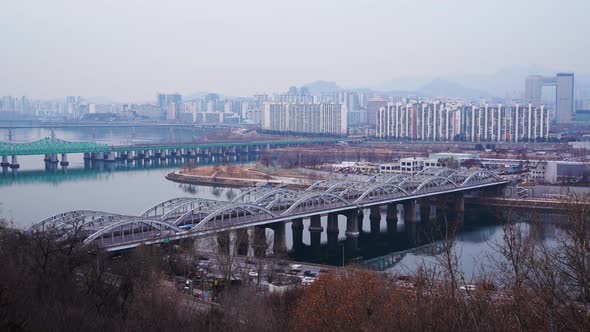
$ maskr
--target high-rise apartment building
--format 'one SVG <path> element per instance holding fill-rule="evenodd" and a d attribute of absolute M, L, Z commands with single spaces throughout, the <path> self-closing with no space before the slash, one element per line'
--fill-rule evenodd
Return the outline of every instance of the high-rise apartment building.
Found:
<path fill-rule="evenodd" d="M 347 116 L 346 111 L 341 104 L 331 103 L 312 104 L 294 103 L 266 102 L 263 107 L 262 125 L 263 129 L 280 132 L 323 134 L 328 134 L 342 136 L 347 134 Z"/>
<path fill-rule="evenodd" d="M 548 111 L 542 106 L 534 108 L 531 103 L 525 108 L 518 106 L 506 107 L 501 104 L 494 106 L 486 104 L 479 107 L 473 105 L 467 106 L 436 102 L 428 103 L 424 102 L 404 104 L 390 102 L 386 107 L 382 107 L 378 114 L 376 124 L 376 137 L 386 139 L 398 139 L 432 141 L 447 141 L 462 140 L 474 142 L 503 142 L 534 141 L 547 140 L 549 132 L 549 124 Z"/>
<path fill-rule="evenodd" d="M 375 124 L 377 120 L 378 113 L 381 108 L 387 106 L 387 102 L 385 99 L 379 98 L 372 98 L 367 101 L 367 122 L 370 124 Z"/>
<path fill-rule="evenodd" d="M 175 120 L 177 119 L 182 108 L 182 96 L 179 94 L 158 94 L 157 99 L 159 109 L 163 112 L 165 112 L 165 116 L 167 120 Z"/>

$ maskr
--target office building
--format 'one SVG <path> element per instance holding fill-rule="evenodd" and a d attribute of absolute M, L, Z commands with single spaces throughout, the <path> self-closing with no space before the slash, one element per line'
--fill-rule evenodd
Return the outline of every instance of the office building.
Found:
<path fill-rule="evenodd" d="M 559 124 L 569 123 L 572 122 L 574 113 L 574 74 L 570 73 L 558 73 L 556 80 L 556 123 Z"/>
<path fill-rule="evenodd" d="M 559 73 L 554 77 L 546 77 L 538 75 L 528 76 L 525 81 L 525 105 L 532 105 L 532 107 L 537 108 L 541 106 L 542 102 L 542 89 L 546 86 L 555 86 L 556 92 L 555 123 L 560 124 L 565 124 L 573 122 L 574 110 L 574 73 Z"/>

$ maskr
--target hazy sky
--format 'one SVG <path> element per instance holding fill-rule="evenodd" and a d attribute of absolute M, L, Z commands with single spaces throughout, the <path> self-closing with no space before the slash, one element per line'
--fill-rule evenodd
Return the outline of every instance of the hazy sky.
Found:
<path fill-rule="evenodd" d="M 590 2 L 586 0 L 341 0 L 210 0 L 0 0 L 0 94 L 25 95 L 42 98 L 61 97 L 66 95 L 105 96 L 121 101 L 153 100 L 157 91 L 188 93 L 196 91 L 214 91 L 231 95 L 247 95 L 258 92 L 284 91 L 291 85 L 300 85 L 313 80 L 333 80 L 346 87 L 366 86 L 394 78 L 408 76 L 433 77 L 451 75 L 491 73 L 511 64 L 530 64 L 587 73 L 590 59 Z"/>

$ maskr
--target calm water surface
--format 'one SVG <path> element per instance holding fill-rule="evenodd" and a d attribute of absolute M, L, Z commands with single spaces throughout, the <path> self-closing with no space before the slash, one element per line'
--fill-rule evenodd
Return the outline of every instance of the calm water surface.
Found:
<path fill-rule="evenodd" d="M 171 198 L 188 196 L 213 199 L 228 200 L 238 194 L 241 190 L 180 184 L 168 181 L 163 176 L 181 166 L 178 162 L 147 166 L 123 165 L 116 167 L 106 164 L 98 168 L 85 169 L 84 161 L 81 154 L 69 156 L 70 165 L 66 173 L 61 170 L 46 172 L 41 156 L 19 157 L 21 168 L 16 177 L 9 173 L 0 176 L 0 206 L 2 215 L 21 227 L 26 227 L 52 215 L 71 210 L 87 209 L 134 215 L 138 215 L 154 205 Z M 371 225 L 369 211 L 365 211 L 362 231 L 358 241 L 358 252 L 347 252 L 345 231 L 346 219 L 339 216 L 338 247 L 329 248 L 326 231 L 322 233 L 320 252 L 312 250 L 308 229 L 309 221 L 304 221 L 303 247 L 293 251 L 291 225 L 287 224 L 286 231 L 287 245 L 293 258 L 304 261 L 313 261 L 337 265 L 341 264 L 343 255 L 346 262 L 357 260 L 363 262 L 382 263 L 382 270 L 405 272 L 414 270 L 419 263 L 431 264 L 435 262 L 436 247 L 426 245 L 432 241 L 432 230 L 422 224 L 387 226 L 384 214 L 380 223 Z M 480 263 L 498 255 L 493 247 L 502 240 L 502 232 L 494 218 L 489 215 L 482 217 L 481 212 L 467 209 L 463 226 L 456 238 L 456 252 L 460 257 L 460 268 L 468 277 L 482 273 Z M 172 130 L 164 128 L 98 128 L 94 129 L 58 129 L 54 131 L 58 138 L 70 141 L 93 141 L 111 144 L 130 144 L 144 142 L 189 141 L 199 135 L 192 130 L 176 128 Z M 0 141 L 28 142 L 52 135 L 49 129 L 0 129 Z M 541 232 L 546 239 L 555 237 L 555 228 L 547 221 Z M 327 220 L 323 216 L 322 225 L 327 230 Z"/>

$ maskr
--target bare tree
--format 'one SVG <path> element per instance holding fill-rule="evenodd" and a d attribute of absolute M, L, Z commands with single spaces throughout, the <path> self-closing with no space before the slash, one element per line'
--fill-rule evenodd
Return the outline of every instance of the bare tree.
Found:
<path fill-rule="evenodd" d="M 260 158 L 259 160 L 261 165 L 267 168 L 271 166 L 273 162 L 271 153 L 265 152 L 264 152 Z"/>
<path fill-rule="evenodd" d="M 217 234 L 217 245 L 214 251 L 217 265 L 220 273 L 226 285 L 230 285 L 231 281 L 236 273 L 239 272 L 238 255 L 238 249 L 244 240 L 245 240 L 231 232 L 227 231 L 224 231 Z"/>
<path fill-rule="evenodd" d="M 560 271 L 567 284 L 569 289 L 576 294 L 577 300 L 590 304 L 590 194 L 578 193 L 570 191 L 562 202 L 567 212 L 563 232 L 558 238 L 558 253 L 555 254 L 554 259 L 559 263 Z"/>

